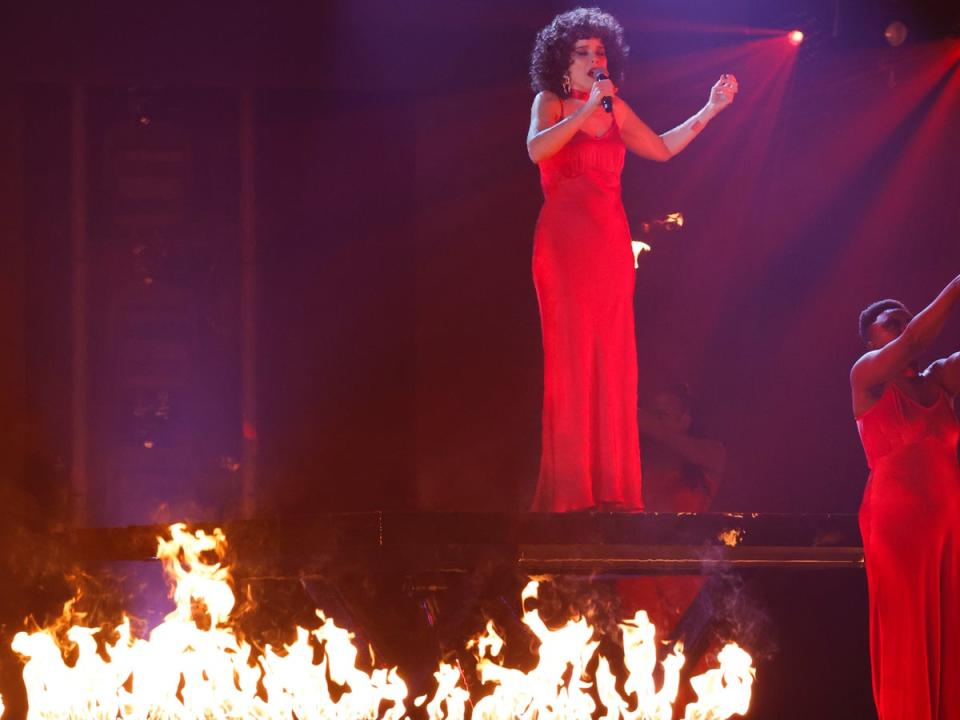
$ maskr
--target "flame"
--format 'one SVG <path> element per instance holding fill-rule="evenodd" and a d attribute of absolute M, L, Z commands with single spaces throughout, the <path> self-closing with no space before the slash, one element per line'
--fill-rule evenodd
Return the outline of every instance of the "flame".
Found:
<path fill-rule="evenodd" d="M 16 634 L 11 647 L 25 659 L 23 674 L 29 705 L 28 720 L 53 718 L 208 719 L 247 717 L 254 718 L 305 718 L 327 716 L 398 720 L 406 714 L 407 687 L 394 669 L 376 669 L 369 675 L 356 667 L 357 652 L 352 635 L 319 612 L 320 627 L 312 631 L 297 626 L 297 640 L 281 649 L 267 645 L 261 654 L 236 635 L 228 623 L 235 601 L 227 568 L 222 565 L 227 543 L 221 531 L 188 533 L 182 524 L 170 526 L 171 540 L 159 539 L 158 555 L 173 586 L 174 609 L 145 641 L 134 637 L 126 618 L 115 628 L 116 642 L 103 641 L 98 653 L 98 629 L 72 625 L 66 636 L 78 659 L 69 666 L 52 628 Z M 348 688 L 333 701 L 329 682 Z M 322 659 L 314 663 L 315 645 L 323 648 Z M 66 603 L 64 617 L 72 614 L 72 603 Z"/>
<path fill-rule="evenodd" d="M 691 679 L 691 684 L 699 700 L 686 706 L 684 720 L 709 720 L 729 717 L 734 714 L 744 714 L 748 711 L 751 697 L 751 690 L 755 674 L 750 655 L 733 642 L 724 647 L 717 657 L 722 666 L 718 669 L 713 669 Z"/>
<path fill-rule="evenodd" d="M 222 531 L 190 533 L 180 524 L 170 526 L 170 540 L 159 538 L 158 554 L 170 583 L 174 609 L 144 640 L 135 636 L 127 617 L 110 632 L 84 626 L 70 601 L 65 606 L 62 619 L 49 628 L 16 634 L 11 647 L 24 659 L 23 678 L 29 706 L 28 719 L 178 720 L 234 718 L 278 719 L 401 720 L 407 717 L 407 686 L 395 668 L 360 668 L 354 635 L 317 610 L 318 628 L 311 630 L 298 626 L 292 644 L 254 649 L 230 627 L 236 601 L 224 561 L 227 545 Z M 472 707 L 459 664 L 441 663 L 434 675 L 437 687 L 431 698 L 423 694 L 412 703 L 431 720 L 499 719 L 542 720 L 597 717 L 606 720 L 671 720 L 685 657 L 679 644 L 662 661 L 659 688 L 654 678 L 658 663 L 656 630 L 643 610 L 620 624 L 626 672 L 621 692 L 609 659 L 598 653 L 600 637 L 584 617 L 573 618 L 557 629 L 549 628 L 535 607 L 539 583 L 531 580 L 522 591 L 523 623 L 539 642 L 535 667 L 528 672 L 504 664 L 505 641 L 492 622 L 467 645 L 477 656 L 477 673 L 486 693 Z M 685 720 L 719 720 L 748 711 L 755 671 L 748 653 L 731 643 L 718 654 L 720 666 L 690 680 L 698 700 L 685 706 Z"/>
<path fill-rule="evenodd" d="M 643 241 L 631 240 L 631 244 L 634 260 L 634 269 L 639 269 L 639 255 L 644 252 L 648 252 L 652 250 L 651 246 Z"/>
<path fill-rule="evenodd" d="M 681 212 L 672 212 L 656 220 L 641 223 L 640 227 L 642 234 L 649 235 L 655 227 L 668 232 L 684 227 L 684 217 Z M 631 244 L 634 260 L 634 268 L 639 269 L 639 254 L 651 251 L 652 247 L 648 243 L 635 239 L 631 239 Z"/>
<path fill-rule="evenodd" d="M 672 230 L 674 225 L 679 228 L 683 227 L 684 223 L 684 217 L 681 212 L 672 212 L 664 216 L 661 220 L 657 221 L 657 224 L 664 226 L 668 230 Z"/>
<path fill-rule="evenodd" d="M 592 683 L 585 670 L 599 647 L 593 628 L 582 618 L 570 620 L 561 628 L 553 630 L 546 626 L 536 609 L 524 611 L 522 621 L 540 641 L 537 666 L 528 673 L 504 665 L 496 659 L 504 644 L 491 621 L 486 630 L 468 643 L 468 648 L 476 648 L 478 659 L 477 669 L 483 685 L 492 684 L 494 690 L 476 703 L 472 716 L 475 720 L 507 719 L 537 720 L 598 717 L 603 720 L 671 720 L 674 716 L 673 706 L 679 690 L 680 674 L 684 661 L 682 646 L 677 644 L 661 663 L 662 679 L 658 690 L 654 680 L 657 658 L 656 630 L 643 610 L 619 625 L 623 636 L 624 664 L 628 672 L 621 694 L 607 658 L 600 654 Z M 723 720 L 737 713 L 745 714 L 749 707 L 754 672 L 750 655 L 734 644 L 728 644 L 717 657 L 722 666 L 690 680 L 699 700 L 686 706 L 684 720 Z M 459 673 L 445 664 L 437 674 L 438 688 L 428 708 L 429 720 L 463 718 L 464 689 L 458 683 Z M 538 583 L 531 580 L 522 593 L 523 602 L 537 598 Z M 438 714 L 446 702 L 447 715 Z M 592 690 L 601 705 L 598 709 Z"/>
<path fill-rule="evenodd" d="M 428 720 L 462 720 L 465 716 L 465 710 L 470 694 L 461 686 L 462 676 L 458 669 L 441 661 L 438 671 L 434 675 L 438 686 L 434 696 L 426 706 Z M 419 701 L 426 698 L 418 698 Z"/>
<path fill-rule="evenodd" d="M 717 539 L 723 544 L 728 547 L 736 547 L 742 540 L 745 534 L 743 528 L 730 528 L 722 531 L 717 535 Z"/>

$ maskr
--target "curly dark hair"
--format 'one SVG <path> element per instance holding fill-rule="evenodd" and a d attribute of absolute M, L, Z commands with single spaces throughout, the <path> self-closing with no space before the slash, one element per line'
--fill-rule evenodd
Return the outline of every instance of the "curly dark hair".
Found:
<path fill-rule="evenodd" d="M 562 98 L 567 96 L 562 87 L 562 78 L 569 68 L 575 43 L 579 40 L 595 37 L 603 41 L 606 51 L 609 76 L 618 85 L 622 80 L 629 48 L 624 41 L 622 27 L 613 16 L 597 8 L 577 8 L 557 16 L 538 33 L 531 56 L 530 73 L 532 89 L 536 92 L 549 90 Z"/>
<path fill-rule="evenodd" d="M 866 344 L 869 340 L 868 333 L 870 328 L 877 319 L 879 315 L 888 310 L 895 309 L 900 309 L 909 312 L 908 308 L 900 301 L 892 299 L 884 299 L 871 304 L 860 313 L 859 320 L 859 333 L 861 340 Z"/>

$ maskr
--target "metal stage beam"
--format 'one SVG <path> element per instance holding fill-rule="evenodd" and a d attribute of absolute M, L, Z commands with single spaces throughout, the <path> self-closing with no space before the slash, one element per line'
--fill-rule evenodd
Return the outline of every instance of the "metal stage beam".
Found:
<path fill-rule="evenodd" d="M 311 517 L 241 521 L 223 524 L 237 571 L 251 579 L 263 574 L 301 576 L 364 568 L 376 571 L 414 573 L 465 573 L 488 563 L 512 564 L 526 573 L 587 573 L 622 574 L 707 572 L 716 567 L 821 569 L 862 569 L 863 553 L 855 514 L 687 513 L 451 513 L 365 512 L 322 514 Z M 137 526 L 122 528 L 83 529 L 60 533 L 48 538 L 67 559 L 83 563 L 123 560 L 148 560 L 154 557 L 157 537 L 165 533 L 164 526 Z"/>

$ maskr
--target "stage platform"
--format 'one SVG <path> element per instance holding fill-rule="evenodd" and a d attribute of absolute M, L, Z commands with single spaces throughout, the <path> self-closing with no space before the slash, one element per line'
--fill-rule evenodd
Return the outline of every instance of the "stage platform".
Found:
<path fill-rule="evenodd" d="M 822 569 L 862 569 L 863 555 L 856 515 L 838 514 L 707 513 L 564 513 L 360 512 L 322 514 L 311 517 L 230 522 L 222 525 L 238 568 L 251 577 L 259 573 L 305 575 L 353 567 L 388 572 L 423 573 L 468 573 L 482 564 L 507 563 L 526 573 L 623 574 L 708 572 L 713 567 Z M 78 563 L 149 560 L 155 556 L 157 536 L 165 533 L 164 526 L 134 526 L 122 528 L 90 528 L 57 533 L 50 539 L 60 552 Z"/>

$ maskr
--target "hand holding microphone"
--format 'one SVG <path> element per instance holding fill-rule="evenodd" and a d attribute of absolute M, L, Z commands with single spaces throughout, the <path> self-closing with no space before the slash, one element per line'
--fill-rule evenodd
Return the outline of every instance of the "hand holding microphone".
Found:
<path fill-rule="evenodd" d="M 602 70 L 596 70 L 593 75 L 595 81 L 592 93 L 602 93 L 601 103 L 604 109 L 607 113 L 611 113 L 613 105 L 612 96 L 616 91 L 606 72 Z"/>

